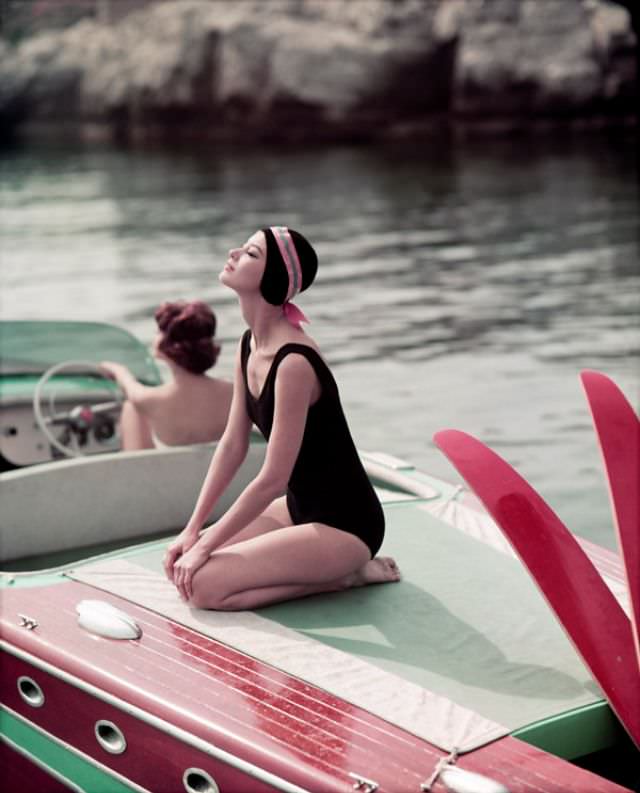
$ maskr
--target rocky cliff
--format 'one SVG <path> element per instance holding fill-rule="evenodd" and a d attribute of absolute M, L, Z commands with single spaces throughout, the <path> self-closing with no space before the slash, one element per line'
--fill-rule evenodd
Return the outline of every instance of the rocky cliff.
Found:
<path fill-rule="evenodd" d="M 0 43 L 0 116 L 5 128 L 18 130 L 38 124 L 121 138 L 180 137 L 251 139 L 371 139 L 420 134 L 439 129 L 522 129 L 558 123 L 587 124 L 634 123 L 637 81 L 637 51 L 631 16 L 623 6 L 606 0 L 165 0 L 149 3 L 118 18 L 83 18 L 66 27 L 39 31 L 15 43 Z"/>

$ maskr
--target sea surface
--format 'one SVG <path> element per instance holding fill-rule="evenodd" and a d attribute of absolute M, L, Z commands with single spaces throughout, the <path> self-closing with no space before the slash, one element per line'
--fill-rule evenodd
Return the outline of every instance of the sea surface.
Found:
<path fill-rule="evenodd" d="M 613 548 L 616 544 L 597 444 L 578 376 L 582 368 L 596 369 L 613 376 L 637 409 L 640 380 L 640 273 L 638 231 L 639 203 L 633 142 L 603 137 L 546 138 L 364 147 L 198 147 L 176 150 L 130 150 L 72 144 L 34 144 L 2 151 L 0 310 L 3 318 L 57 318 L 102 320 L 122 325 L 149 343 L 154 334 L 153 310 L 163 299 L 198 298 L 208 301 L 217 313 L 223 350 L 216 373 L 230 377 L 236 341 L 244 328 L 235 297 L 217 281 L 229 250 L 264 225 L 285 224 L 303 231 L 316 246 L 321 261 L 317 282 L 297 301 L 312 320 L 310 328 L 334 371 L 357 445 L 364 450 L 383 450 L 451 481 L 460 478 L 432 442 L 434 431 L 451 426 L 474 434 L 511 462 L 540 492 L 573 531 Z"/>

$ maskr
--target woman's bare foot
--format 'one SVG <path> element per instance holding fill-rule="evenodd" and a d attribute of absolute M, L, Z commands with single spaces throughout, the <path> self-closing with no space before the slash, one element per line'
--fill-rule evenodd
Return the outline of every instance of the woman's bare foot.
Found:
<path fill-rule="evenodd" d="M 401 573 L 394 559 L 390 557 L 376 557 L 364 565 L 361 569 L 357 571 L 349 577 L 349 586 L 361 586 L 378 583 L 396 582 L 401 579 Z"/>

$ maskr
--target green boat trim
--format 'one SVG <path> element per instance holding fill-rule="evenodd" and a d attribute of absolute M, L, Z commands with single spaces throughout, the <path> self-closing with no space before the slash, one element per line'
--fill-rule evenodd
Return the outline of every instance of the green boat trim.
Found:
<path fill-rule="evenodd" d="M 14 565 L 6 564 L 7 569 L 0 571 L 0 591 L 4 588 L 27 588 L 48 586 L 68 580 L 68 571 L 72 568 L 99 561 L 117 558 L 122 559 L 136 555 L 141 552 L 159 550 L 165 548 L 169 538 L 175 536 L 175 531 L 170 533 L 162 532 L 160 536 L 151 539 L 147 538 L 138 542 L 134 540 L 121 541 L 114 543 L 106 543 L 83 549 L 80 558 L 78 552 L 62 552 L 58 554 L 49 554 L 44 557 L 30 557 L 20 561 Z M 66 559 L 70 554 L 73 559 Z M 59 561 L 55 557 L 61 557 Z"/>
<path fill-rule="evenodd" d="M 513 737 L 519 738 L 529 744 L 567 760 L 575 760 L 581 757 L 616 745 L 620 740 L 622 730 L 619 723 L 607 702 L 602 700 L 550 718 L 539 721 L 512 733 Z"/>
<path fill-rule="evenodd" d="M 71 746 L 57 739 L 49 733 L 29 722 L 5 706 L 0 706 L 0 739 L 13 749 L 29 759 L 32 763 L 77 793 L 151 793 L 151 792 L 125 779 L 115 772 Z"/>
<path fill-rule="evenodd" d="M 83 374 L 76 375 L 62 375 L 52 377 L 45 391 L 45 395 L 54 390 L 57 397 L 62 398 L 69 396 L 80 402 L 97 394 L 106 394 L 112 397 L 120 392 L 115 382 L 100 377 Z M 7 407 L 15 403 L 20 404 L 31 400 L 35 388 L 41 377 L 20 374 L 5 378 L 0 383 L 0 395 L 4 406 Z"/>
<path fill-rule="evenodd" d="M 17 321 L 0 321 L 0 372 L 4 382 L 11 382 L 11 378 L 26 375 L 38 376 L 52 366 L 68 360 L 79 360 L 98 364 L 104 360 L 114 360 L 126 365 L 140 381 L 150 385 L 160 384 L 161 378 L 159 370 L 147 347 L 125 329 L 105 323 L 73 321 Z"/>

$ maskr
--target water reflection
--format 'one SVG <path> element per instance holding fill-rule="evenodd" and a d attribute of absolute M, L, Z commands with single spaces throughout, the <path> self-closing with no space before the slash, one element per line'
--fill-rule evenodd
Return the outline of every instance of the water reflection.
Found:
<path fill-rule="evenodd" d="M 263 225 L 282 222 L 301 229 L 316 243 L 322 260 L 318 282 L 299 301 L 313 321 L 312 330 L 335 369 L 359 446 L 385 448 L 448 478 L 455 475 L 431 444 L 431 434 L 446 425 L 465 429 L 489 441 L 537 485 L 572 527 L 612 545 L 613 536 L 599 460 L 577 376 L 580 368 L 599 368 L 616 378 L 632 399 L 637 399 L 639 330 L 638 205 L 633 146 L 618 141 L 547 141 L 537 146 L 517 140 L 446 147 L 440 141 L 414 147 L 306 149 L 204 149 L 187 151 L 25 150 L 5 154 L 3 165 L 3 316 L 98 318 L 121 323 L 147 340 L 153 335 L 152 309 L 163 299 L 201 297 L 216 307 L 224 345 L 219 369 L 229 371 L 242 323 L 234 298 L 216 280 L 229 248 Z"/>

